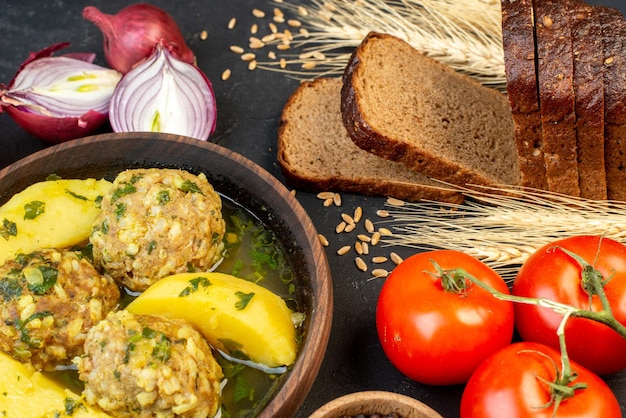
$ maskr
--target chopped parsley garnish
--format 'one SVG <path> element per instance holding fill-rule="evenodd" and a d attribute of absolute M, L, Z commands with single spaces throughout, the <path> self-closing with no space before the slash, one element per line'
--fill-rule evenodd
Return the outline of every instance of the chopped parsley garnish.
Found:
<path fill-rule="evenodd" d="M 126 211 L 126 205 L 123 203 L 118 203 L 114 211 L 115 216 L 117 220 L 121 219 L 124 215 Z"/>
<path fill-rule="evenodd" d="M 136 333 L 129 338 L 124 359 L 124 363 L 128 362 L 130 355 L 135 349 L 137 343 L 143 339 L 154 341 L 154 346 L 151 354 L 153 358 L 163 363 L 167 362 L 170 358 L 171 354 L 171 342 L 168 337 L 164 333 L 154 330 L 149 327 L 144 327 L 141 333 Z"/>
<path fill-rule="evenodd" d="M 41 265 L 36 268 L 24 269 L 24 274 L 27 281 L 29 290 L 38 295 L 42 295 L 56 284 L 58 275 L 58 269 L 45 265 Z"/>
<path fill-rule="evenodd" d="M 66 189 L 66 193 L 67 193 L 71 196 L 77 199 L 87 201 L 88 199 L 87 197 L 80 195 L 79 195 L 75 193 L 70 190 Z"/>
<path fill-rule="evenodd" d="M 201 190 L 196 183 L 189 180 L 185 180 L 181 185 L 179 189 L 186 193 L 190 192 L 193 193 L 199 193 L 203 195 L 205 194 Z"/>
<path fill-rule="evenodd" d="M 122 187 L 115 189 L 112 194 L 111 199 L 112 202 L 115 202 L 120 198 L 126 195 L 136 192 L 136 187 L 132 184 L 127 183 Z"/>
<path fill-rule="evenodd" d="M 0 282 L 0 294 L 5 302 L 7 302 L 22 295 L 22 289 L 17 279 L 5 277 Z"/>
<path fill-rule="evenodd" d="M 157 195 L 157 201 L 160 206 L 163 206 L 167 204 L 170 200 L 170 195 L 169 190 L 161 190 Z"/>
<path fill-rule="evenodd" d="M 179 294 L 179 297 L 184 297 L 189 295 L 199 290 L 200 286 L 206 288 L 212 284 L 209 279 L 205 277 L 200 276 L 189 280 L 189 285 L 182 290 Z"/>
<path fill-rule="evenodd" d="M 24 220 L 30 220 L 34 219 L 45 212 L 45 202 L 35 200 L 26 204 L 24 207 L 25 212 L 24 213 Z"/>
<path fill-rule="evenodd" d="M 149 255 L 155 250 L 157 246 L 157 242 L 155 240 L 151 240 L 148 245 L 147 250 L 148 255 Z"/>
<path fill-rule="evenodd" d="M 0 226 L 0 236 L 2 236 L 5 240 L 9 240 L 10 235 L 11 236 L 17 236 L 17 226 L 15 222 L 12 222 L 5 218 L 2 223 L 2 226 Z"/>
<path fill-rule="evenodd" d="M 239 310 L 241 310 L 245 309 L 255 295 L 254 291 L 250 293 L 246 293 L 239 291 L 238 291 L 234 294 L 240 299 L 235 303 L 235 307 Z"/>
<path fill-rule="evenodd" d="M 32 340 L 28 331 L 26 328 L 26 325 L 36 319 L 40 319 L 48 316 L 52 316 L 52 313 L 48 311 L 43 311 L 35 313 L 23 321 L 18 320 L 17 324 L 20 332 L 21 341 L 31 347 L 38 348 L 41 346 L 42 342 L 40 339 Z"/>

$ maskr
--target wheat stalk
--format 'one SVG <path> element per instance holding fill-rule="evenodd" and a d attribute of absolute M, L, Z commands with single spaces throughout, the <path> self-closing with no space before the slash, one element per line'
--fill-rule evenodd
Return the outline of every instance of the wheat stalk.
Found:
<path fill-rule="evenodd" d="M 559 239 L 582 234 L 600 235 L 626 243 L 626 202 L 590 200 L 531 189 L 511 187 L 466 189 L 450 187 L 461 192 L 467 197 L 464 204 L 449 204 L 437 202 L 425 202 L 413 203 L 388 200 L 386 204 L 390 216 L 389 221 L 393 235 L 384 237 L 383 244 L 409 247 L 424 250 L 439 248 L 459 250 L 482 260 L 507 278 L 511 277 L 519 266 L 538 248 Z"/>
<path fill-rule="evenodd" d="M 503 90 L 506 82 L 502 42 L 500 1 L 496 0 L 312 0 L 310 5 L 293 4 L 280 0 L 281 7 L 297 16 L 303 28 L 290 39 L 290 47 L 300 49 L 295 53 L 288 52 L 281 55 L 282 60 L 258 61 L 257 68 L 285 73 L 294 78 L 307 79 L 323 76 L 338 76 L 342 74 L 353 48 L 359 45 L 368 32 L 373 31 L 390 34 L 405 40 L 423 53 L 487 85 Z M 285 42 L 284 37 L 277 37 L 270 45 Z"/>

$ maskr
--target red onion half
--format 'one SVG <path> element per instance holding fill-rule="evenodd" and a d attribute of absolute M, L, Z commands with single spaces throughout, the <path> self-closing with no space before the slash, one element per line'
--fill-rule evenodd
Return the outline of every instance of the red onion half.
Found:
<path fill-rule="evenodd" d="M 94 6 L 85 7 L 83 11 L 83 17 L 92 22 L 102 31 L 104 38 L 104 52 L 106 60 L 111 67 L 123 73 L 128 72 L 136 63 L 149 56 L 157 44 L 161 44 L 167 47 L 173 55 L 181 60 L 191 64 L 195 64 L 195 56 L 192 50 L 188 47 L 178 26 L 172 17 L 166 12 L 158 7 L 143 3 L 128 6 L 114 15 L 103 13 Z"/>
<path fill-rule="evenodd" d="M 90 135 L 107 120 L 110 99 L 121 76 L 119 72 L 93 64 L 95 54 L 87 53 L 76 53 L 63 56 L 53 57 L 53 53 L 67 46 L 68 42 L 52 46 L 30 56 L 22 65 L 8 87 L 0 84 L 0 113 L 4 111 L 21 127 L 32 135 L 46 141 L 55 143 Z"/>
<path fill-rule="evenodd" d="M 216 124 L 216 107 L 215 98 L 211 83 L 199 68 L 177 58 L 165 47 L 159 44 L 147 59 L 139 63 L 123 77 L 116 88 L 111 100 L 109 116 L 112 129 L 116 132 L 162 132 L 182 135 L 206 141 L 214 131 Z"/>

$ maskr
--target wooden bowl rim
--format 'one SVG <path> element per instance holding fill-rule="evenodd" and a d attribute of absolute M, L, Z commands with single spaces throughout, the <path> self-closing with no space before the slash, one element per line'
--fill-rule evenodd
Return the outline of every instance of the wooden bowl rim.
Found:
<path fill-rule="evenodd" d="M 308 418 L 341 418 L 345 416 L 355 416 L 359 414 L 380 414 L 384 417 L 386 414 L 397 413 L 402 418 L 443 418 L 440 414 L 427 405 L 420 401 L 411 397 L 397 393 L 385 391 L 361 391 L 344 395 L 325 404 L 312 413 Z"/>
<path fill-rule="evenodd" d="M 332 280 L 326 254 L 317 236 L 316 229 L 306 211 L 285 186 L 266 170 L 242 155 L 214 143 L 171 134 L 141 132 L 137 133 L 113 133 L 90 136 L 53 145 L 30 155 L 0 170 L 0 185 L 14 174 L 35 164 L 41 163 L 45 168 L 46 161 L 56 155 L 71 156 L 73 151 L 79 148 L 100 145 L 116 146 L 115 142 L 123 140 L 146 142 L 145 150 L 150 151 L 150 141 L 164 142 L 169 144 L 178 143 L 185 147 L 197 148 L 199 152 L 206 152 L 228 160 L 250 174 L 255 176 L 263 182 L 265 187 L 272 187 L 284 202 L 279 209 L 292 212 L 301 229 L 309 233 L 299 234 L 297 238 L 304 251 L 307 247 L 310 252 L 307 257 L 313 260 L 307 268 L 312 283 L 316 282 L 316 292 L 312 296 L 313 301 L 308 318 L 310 326 L 297 358 L 281 388 L 274 394 L 273 398 L 259 414 L 258 417 L 265 418 L 280 416 L 292 416 L 303 403 L 320 369 L 328 343 L 332 321 L 333 303 Z M 6 187 L 0 187 L 0 203 L 8 199 Z M 11 195 L 18 192 L 13 185 L 8 185 Z"/>

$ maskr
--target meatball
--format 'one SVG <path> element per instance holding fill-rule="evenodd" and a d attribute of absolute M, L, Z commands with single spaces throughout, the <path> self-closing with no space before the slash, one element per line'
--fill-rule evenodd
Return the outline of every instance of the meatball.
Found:
<path fill-rule="evenodd" d="M 133 291 L 143 291 L 151 284 L 168 275 L 185 272 L 210 270 L 223 256 L 225 224 L 221 213 L 222 205 L 221 199 L 203 174 L 196 176 L 183 170 L 167 169 L 138 169 L 121 172 L 114 181 L 109 196 L 104 196 L 101 206 L 102 210 L 96 221 L 90 237 L 95 262 L 122 285 Z"/>
<path fill-rule="evenodd" d="M 84 396 L 88 403 L 97 405 L 114 417 L 150 417 L 155 416 L 214 417 L 220 404 L 220 386 L 223 375 L 221 368 L 213 356 L 209 345 L 196 329 L 184 321 L 149 315 L 134 315 L 124 310 L 112 313 L 90 330 L 85 345 L 85 355 L 74 360 L 78 368 L 80 379 L 85 382 Z"/>
<path fill-rule="evenodd" d="M 57 366 L 71 364 L 72 358 L 83 353 L 83 346 L 88 329 L 106 317 L 107 313 L 117 307 L 121 292 L 116 282 L 109 276 L 100 274 L 88 259 L 84 258 L 80 252 L 67 250 L 46 249 L 26 255 L 20 255 L 0 266 L 0 349 L 9 353 L 17 359 L 30 362 L 38 369 L 51 370 Z"/>

